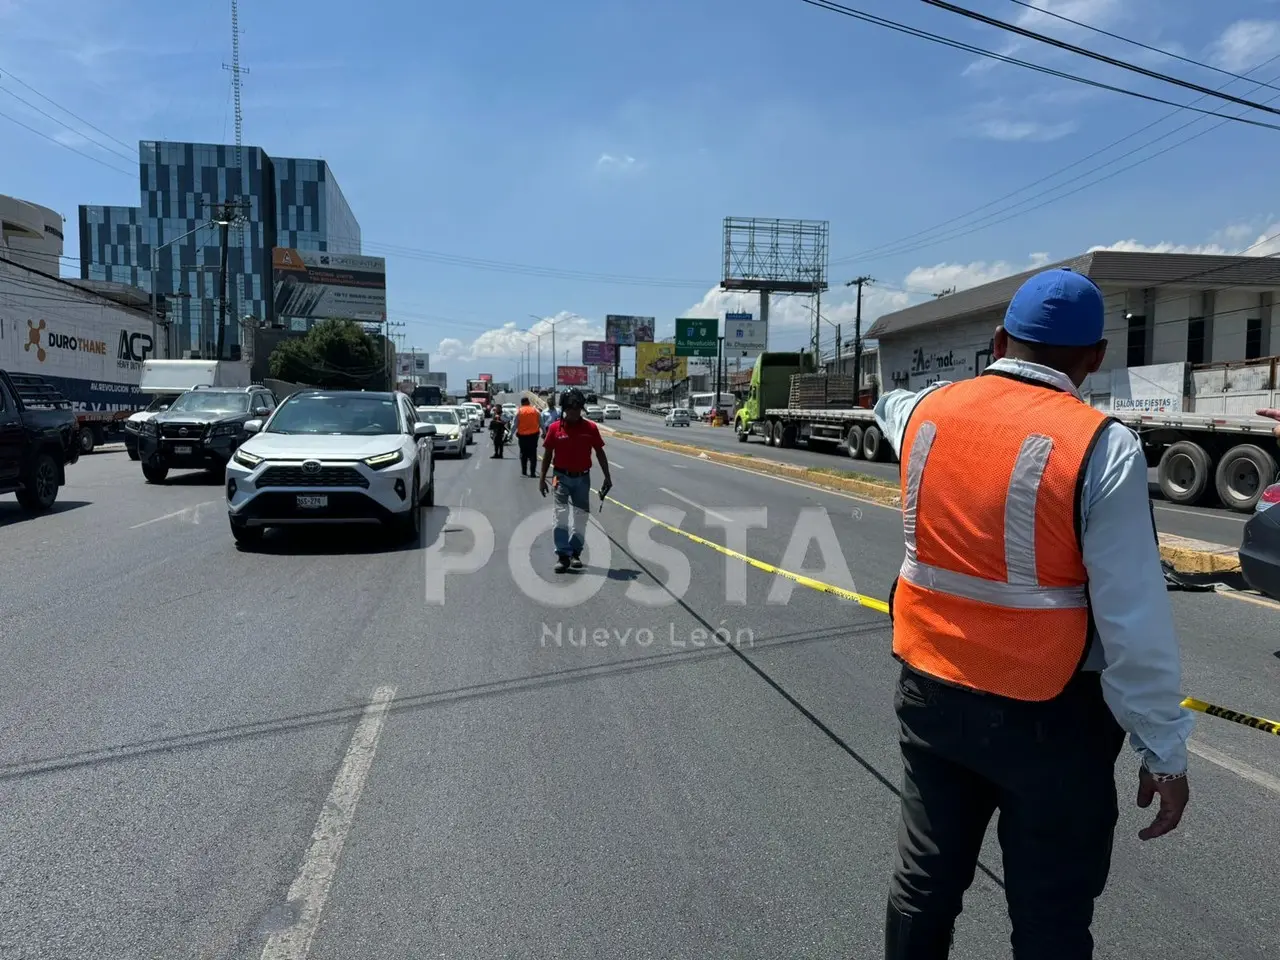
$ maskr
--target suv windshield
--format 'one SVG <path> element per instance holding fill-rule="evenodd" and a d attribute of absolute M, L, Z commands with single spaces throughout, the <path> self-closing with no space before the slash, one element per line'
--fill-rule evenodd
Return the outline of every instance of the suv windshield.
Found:
<path fill-rule="evenodd" d="M 457 424 L 459 421 L 456 413 L 450 409 L 417 409 L 418 420 L 421 422 L 444 425 L 449 424 Z"/>
<path fill-rule="evenodd" d="M 385 396 L 373 395 L 333 393 L 329 394 L 308 393 L 293 395 L 278 407 L 265 432 L 292 434 L 353 435 L 388 435 L 401 433 L 396 401 Z"/>
<path fill-rule="evenodd" d="M 244 413 L 249 410 L 249 397 L 247 393 L 200 390 L 185 393 L 171 404 L 169 412 L 208 414 L 233 414 Z"/>

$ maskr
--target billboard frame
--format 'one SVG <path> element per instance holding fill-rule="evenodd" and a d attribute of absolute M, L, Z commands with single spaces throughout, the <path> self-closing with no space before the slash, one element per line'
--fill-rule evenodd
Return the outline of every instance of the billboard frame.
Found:
<path fill-rule="evenodd" d="M 828 290 L 829 221 L 759 218 L 725 217 L 723 223 L 723 266 L 721 290 L 737 292 L 756 291 L 815 295 Z"/>
<path fill-rule="evenodd" d="M 590 382 L 590 367 L 583 365 L 557 365 L 555 374 L 557 387 L 577 387 L 588 386 Z M 562 372 L 567 370 L 582 371 L 582 380 L 564 381 Z"/>

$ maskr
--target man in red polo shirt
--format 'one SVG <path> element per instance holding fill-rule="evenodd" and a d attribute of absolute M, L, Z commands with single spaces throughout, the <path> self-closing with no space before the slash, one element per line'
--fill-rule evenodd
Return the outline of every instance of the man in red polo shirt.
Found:
<path fill-rule="evenodd" d="M 549 470 L 554 467 L 556 480 L 555 495 L 555 547 L 558 559 L 556 571 L 562 573 L 571 568 L 582 568 L 581 553 L 584 543 L 586 523 L 590 510 L 590 470 L 593 450 L 603 475 L 602 494 L 612 486 L 609 467 L 601 434 L 595 423 L 583 416 L 585 400 L 580 390 L 573 389 L 561 394 L 561 417 L 548 426 L 544 442 L 544 452 L 539 480 L 540 493 L 545 497 L 549 490 L 547 478 Z M 572 534 L 569 526 L 572 513 Z"/>

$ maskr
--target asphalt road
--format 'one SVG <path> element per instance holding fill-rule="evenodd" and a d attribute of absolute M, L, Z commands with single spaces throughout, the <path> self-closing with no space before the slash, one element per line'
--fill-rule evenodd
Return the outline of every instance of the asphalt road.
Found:
<path fill-rule="evenodd" d="M 849 459 L 843 446 L 811 451 L 803 448 L 783 449 L 767 447 L 760 438 L 752 437 L 744 444 L 739 442 L 731 427 L 713 428 L 703 423 L 695 423 L 688 427 L 666 426 L 661 417 L 624 408 L 622 421 L 612 420 L 606 425 L 641 434 L 675 440 L 711 449 L 809 466 L 836 467 L 895 481 L 898 477 L 898 465 L 889 463 L 874 463 Z M 1156 482 L 1155 469 L 1149 472 L 1151 494 L 1155 507 L 1157 528 L 1163 532 L 1235 547 L 1239 547 L 1247 517 L 1221 507 L 1187 507 L 1165 502 Z"/>
<path fill-rule="evenodd" d="M 219 483 L 188 474 L 155 488 L 122 453 L 82 458 L 52 515 L 31 519 L 0 497 L 0 645 L 0 956 L 218 958 L 875 957 L 896 824 L 897 756 L 887 620 L 878 613 L 752 569 L 608 503 L 594 517 L 585 573 L 552 574 L 548 506 L 513 458 L 441 461 L 421 548 L 397 548 L 368 532 L 271 535 L 260 552 L 240 552 L 229 538 Z M 1280 739 L 1205 717 L 1194 734 L 1193 805 L 1177 835 L 1144 845 L 1135 836 L 1148 817 L 1124 799 L 1111 884 L 1097 911 L 1098 956 L 1275 958 L 1277 909 L 1268 895 L 1280 849 Z M 611 439 L 618 501 L 722 543 L 722 517 L 767 521 L 746 533 L 744 552 L 883 598 L 901 554 L 899 521 L 894 512 L 820 490 Z M 1189 694 L 1262 715 L 1280 715 L 1279 607 L 1217 594 L 1175 594 Z M 999 884 L 980 873 L 966 903 L 953 956 L 978 960 L 1007 957 L 1007 923 Z M 1132 796 L 1136 765 L 1127 752 L 1117 773 L 1123 799 Z M 982 861 L 1000 878 L 1000 854 L 989 840 Z M 717 627 L 729 630 L 736 652 L 706 639 Z"/>

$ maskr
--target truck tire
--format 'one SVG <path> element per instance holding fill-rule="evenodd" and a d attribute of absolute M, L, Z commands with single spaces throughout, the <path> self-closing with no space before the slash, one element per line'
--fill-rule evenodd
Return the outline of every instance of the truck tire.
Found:
<path fill-rule="evenodd" d="M 739 443 L 746 443 L 749 435 L 747 428 L 744 422 L 740 420 L 735 423 L 735 426 L 737 438 Z"/>
<path fill-rule="evenodd" d="M 94 429 L 89 426 L 84 426 L 79 430 L 78 437 L 80 450 L 82 454 L 91 454 L 97 445 L 97 440 Z"/>
<path fill-rule="evenodd" d="M 863 432 L 862 443 L 863 458 L 869 462 L 878 462 L 885 458 L 886 446 L 883 436 L 878 426 L 874 425 L 868 425 Z"/>
<path fill-rule="evenodd" d="M 1210 489 L 1213 474 L 1211 457 L 1203 447 L 1191 441 L 1179 441 L 1168 447 L 1160 459 L 1157 470 L 1158 485 L 1165 499 L 1172 503 L 1183 505 L 1193 505 L 1202 501 Z"/>
<path fill-rule="evenodd" d="M 253 546 L 261 543 L 265 532 L 265 527 L 251 527 L 242 523 L 238 524 L 231 520 L 230 527 L 233 538 L 238 545 Z"/>
<path fill-rule="evenodd" d="M 1215 472 L 1215 485 L 1218 496 L 1224 506 L 1238 512 L 1251 513 L 1265 489 L 1276 481 L 1277 469 L 1276 459 L 1268 452 L 1255 444 L 1240 444 L 1230 449 L 1222 457 Z"/>
<path fill-rule="evenodd" d="M 17 492 L 16 497 L 20 505 L 29 512 L 44 512 L 49 510 L 56 500 L 59 488 L 59 477 L 58 464 L 49 452 L 37 452 L 29 469 L 23 476 L 23 489 Z"/>
<path fill-rule="evenodd" d="M 781 433 L 779 445 L 783 448 L 788 449 L 793 449 L 796 445 L 798 431 L 798 427 L 794 424 L 780 424 L 781 429 Z"/>
<path fill-rule="evenodd" d="M 128 456 L 131 461 L 137 461 L 141 458 L 135 447 L 127 451 Z"/>
<path fill-rule="evenodd" d="M 776 439 L 775 429 L 779 426 L 777 421 L 766 421 L 764 429 L 764 437 L 766 446 L 774 447 Z"/>
<path fill-rule="evenodd" d="M 157 467 L 144 464 L 142 466 L 142 472 L 147 482 L 157 484 L 161 484 L 165 482 L 169 471 L 167 467 L 161 466 Z"/>
<path fill-rule="evenodd" d="M 861 426 L 857 425 L 853 425 L 849 429 L 846 435 L 846 444 L 848 456 L 853 459 L 862 459 L 863 453 L 862 447 L 863 437 L 863 430 Z"/>

